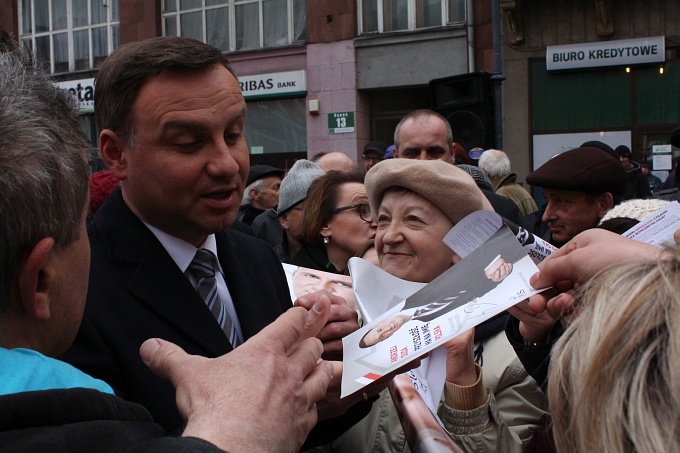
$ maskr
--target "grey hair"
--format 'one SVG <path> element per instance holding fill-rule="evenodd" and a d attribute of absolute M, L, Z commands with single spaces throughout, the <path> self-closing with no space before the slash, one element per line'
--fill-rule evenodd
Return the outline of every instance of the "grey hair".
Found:
<path fill-rule="evenodd" d="M 436 117 L 443 121 L 446 129 L 447 143 L 450 149 L 453 145 L 453 135 L 450 123 L 448 121 L 444 116 L 434 111 L 426 109 L 420 109 L 409 113 L 400 120 L 395 129 L 393 140 L 395 151 L 398 155 L 399 145 L 399 136 L 402 125 L 409 120 L 418 121 L 430 117 Z"/>
<path fill-rule="evenodd" d="M 242 202 L 244 204 L 251 204 L 253 200 L 250 194 L 250 189 L 255 189 L 258 193 L 262 192 L 264 181 L 264 179 L 258 179 L 246 187 L 244 191 Z"/>
<path fill-rule="evenodd" d="M 84 207 L 87 202 L 89 169 L 87 160 L 89 143 L 78 122 L 75 98 L 55 86 L 29 56 L 16 47 L 0 54 L 0 159 L 0 265 L 0 320 L 6 316 L 10 304 L 11 290 L 16 273 L 36 244 L 45 237 L 54 238 L 56 252 L 78 240 Z"/>
<path fill-rule="evenodd" d="M 511 163 L 506 153 L 500 150 L 490 149 L 483 152 L 478 162 L 478 166 L 487 173 L 487 174 L 492 180 L 499 179 L 511 173 Z"/>
<path fill-rule="evenodd" d="M 577 298 L 581 311 L 574 323 L 570 325 L 553 349 L 548 386 L 548 397 L 552 412 L 555 443 L 559 452 L 591 451 L 606 452 L 640 452 L 679 451 L 678 420 L 680 416 L 680 267 L 680 251 L 677 247 L 669 253 L 671 258 L 625 264 L 607 270 L 583 287 Z"/>

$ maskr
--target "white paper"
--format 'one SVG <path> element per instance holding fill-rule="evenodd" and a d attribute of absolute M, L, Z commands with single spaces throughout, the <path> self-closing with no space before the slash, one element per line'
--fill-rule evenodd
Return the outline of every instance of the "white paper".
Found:
<path fill-rule="evenodd" d="M 664 207 L 645 218 L 636 225 L 624 233 L 623 236 L 642 242 L 657 246 L 661 246 L 666 243 L 673 244 L 673 233 L 680 227 L 680 205 L 677 201 L 673 201 Z"/>
<path fill-rule="evenodd" d="M 343 371 L 341 397 L 347 396 L 431 351 L 449 339 L 479 324 L 532 295 L 540 292 L 529 285 L 529 277 L 537 272 L 537 268 L 509 229 L 505 225 L 486 243 L 418 292 L 410 302 L 417 305 L 405 308 L 406 294 L 414 288 L 412 282 L 406 282 L 388 274 L 369 263 L 357 265 L 355 260 L 350 260 L 350 271 L 353 275 L 357 304 L 371 322 L 343 339 Z M 464 300 L 469 288 L 471 294 L 477 292 L 471 289 L 485 283 L 484 269 L 493 257 L 484 263 L 479 262 L 479 257 L 487 255 L 493 250 L 496 254 L 501 250 L 511 250 L 514 257 L 510 274 L 491 290 L 455 309 L 447 309 L 456 300 Z M 359 346 L 360 340 L 384 320 L 390 319 L 395 315 L 399 315 L 399 320 L 411 317 L 388 338 L 364 348 Z M 429 375 L 425 379 L 429 388 L 438 390 L 431 393 L 430 400 L 440 398 L 443 382 L 435 387 Z M 393 305 L 396 298 L 403 298 L 398 304 L 378 317 L 373 316 L 379 310 L 373 311 L 365 306 L 385 307 Z M 365 292 L 361 281 L 371 281 L 372 291 Z M 477 276 L 473 280 L 459 278 L 472 272 Z M 372 296 L 376 298 L 375 305 L 371 300 Z"/>

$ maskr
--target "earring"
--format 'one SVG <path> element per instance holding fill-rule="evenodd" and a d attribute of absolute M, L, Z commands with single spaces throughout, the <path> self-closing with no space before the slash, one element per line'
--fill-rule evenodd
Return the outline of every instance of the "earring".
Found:
<path fill-rule="evenodd" d="M 330 238 L 328 237 L 323 237 L 323 243 L 325 244 L 329 244 L 330 240 Z"/>

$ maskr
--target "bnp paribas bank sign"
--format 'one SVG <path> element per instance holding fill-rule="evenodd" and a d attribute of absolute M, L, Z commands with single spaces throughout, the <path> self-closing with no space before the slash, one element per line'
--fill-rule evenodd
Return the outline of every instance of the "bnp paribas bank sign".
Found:
<path fill-rule="evenodd" d="M 641 64 L 661 63 L 665 61 L 665 38 L 661 37 L 656 37 L 589 43 L 570 45 L 548 46 L 546 52 L 546 62 L 548 70 L 561 70 L 610 66 L 631 66 Z"/>

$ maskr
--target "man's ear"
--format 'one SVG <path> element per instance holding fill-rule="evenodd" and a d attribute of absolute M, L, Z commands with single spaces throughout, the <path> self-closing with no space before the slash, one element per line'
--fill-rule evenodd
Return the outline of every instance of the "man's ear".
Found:
<path fill-rule="evenodd" d="M 278 218 L 279 222 L 284 230 L 287 230 L 288 228 L 288 224 L 287 213 L 283 213 L 285 214 L 281 214 Z"/>
<path fill-rule="evenodd" d="M 101 158 L 109 170 L 120 180 L 127 179 L 127 154 L 125 153 L 127 146 L 124 140 L 113 131 L 109 129 L 105 129 L 100 134 L 99 141 Z"/>
<path fill-rule="evenodd" d="M 50 319 L 50 309 L 51 297 L 54 285 L 55 272 L 52 264 L 54 254 L 53 249 L 55 241 L 51 238 L 47 237 L 40 240 L 31 251 L 25 262 L 20 267 L 17 278 L 19 294 L 19 300 L 25 312 L 31 317 L 43 321 Z"/>
<path fill-rule="evenodd" d="M 260 199 L 260 194 L 258 190 L 254 188 L 251 188 L 249 192 L 250 198 L 255 201 L 259 201 Z"/>
<path fill-rule="evenodd" d="M 606 192 L 598 197 L 597 202 L 597 215 L 600 220 L 607 212 L 613 208 L 613 196 L 610 192 Z"/>

